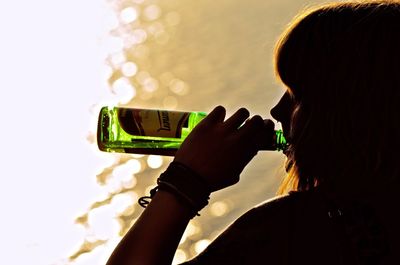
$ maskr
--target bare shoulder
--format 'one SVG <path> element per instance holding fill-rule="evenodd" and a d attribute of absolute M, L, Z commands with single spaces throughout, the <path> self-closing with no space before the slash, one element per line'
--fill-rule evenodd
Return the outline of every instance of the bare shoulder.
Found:
<path fill-rule="evenodd" d="M 280 225 L 286 225 L 291 219 L 291 217 L 295 211 L 296 212 L 300 205 L 306 204 L 308 200 L 307 196 L 304 194 L 291 193 L 293 194 L 282 195 L 271 198 L 257 205 L 248 211 L 235 222 L 239 224 L 246 223 L 249 225 L 254 225 L 259 224 L 263 226 L 274 223 L 279 226 Z"/>

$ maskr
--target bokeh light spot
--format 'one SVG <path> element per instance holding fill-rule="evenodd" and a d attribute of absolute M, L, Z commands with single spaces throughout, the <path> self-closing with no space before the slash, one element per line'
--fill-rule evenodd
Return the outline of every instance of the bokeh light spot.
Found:
<path fill-rule="evenodd" d="M 124 212 L 128 207 L 134 204 L 136 200 L 135 199 L 134 195 L 129 192 L 125 192 L 125 193 L 118 194 L 114 196 L 111 202 L 111 206 L 115 211 L 116 213 L 120 214 Z"/>
<path fill-rule="evenodd" d="M 155 92 L 159 87 L 158 79 L 157 81 L 155 78 L 150 77 L 146 79 L 145 79 L 143 83 L 143 89 L 148 92 Z"/>
<path fill-rule="evenodd" d="M 144 15 L 146 19 L 151 20 L 155 20 L 159 18 L 161 14 L 161 9 L 158 5 L 152 4 L 154 5 L 150 5 L 144 9 Z"/>
<path fill-rule="evenodd" d="M 136 90 L 135 88 L 127 78 L 123 77 L 118 79 L 113 83 L 112 88 L 112 92 L 117 95 L 119 100 L 122 104 L 126 104 L 136 96 Z"/>
<path fill-rule="evenodd" d="M 136 174 L 142 171 L 142 167 L 141 162 L 136 159 L 132 159 L 130 160 L 126 163 L 127 167 L 128 165 L 131 171 L 132 169 L 132 174 Z"/>
<path fill-rule="evenodd" d="M 126 7 L 128 8 L 124 8 L 120 13 L 120 17 L 122 22 L 126 24 L 132 23 L 133 22 L 138 18 L 138 14 L 137 10 L 133 7 Z"/>
<path fill-rule="evenodd" d="M 189 89 L 186 83 L 183 81 L 179 79 L 173 78 L 169 83 L 169 87 L 172 92 L 178 95 L 182 96 L 187 94 L 189 90 Z"/>
<path fill-rule="evenodd" d="M 191 237 L 195 235 L 201 234 L 201 228 L 198 223 L 194 222 L 190 222 L 185 232 L 186 232 L 188 237 Z"/>
<path fill-rule="evenodd" d="M 202 234 L 202 231 L 200 226 L 194 222 L 190 222 L 187 227 L 184 233 L 183 234 L 179 244 L 183 244 L 189 238 L 193 239 L 195 237 L 199 238 Z"/>
<path fill-rule="evenodd" d="M 175 254 L 172 264 L 179 264 L 185 262 L 187 258 L 187 255 L 185 251 L 181 249 L 177 249 L 175 253 Z"/>
<path fill-rule="evenodd" d="M 115 53 L 110 56 L 110 60 L 113 67 L 117 68 L 121 65 L 126 61 L 126 57 L 125 53 L 121 52 L 116 52 L 118 53 Z"/>
<path fill-rule="evenodd" d="M 140 71 L 140 73 L 139 71 L 135 77 L 137 81 L 141 84 L 145 84 L 144 83 L 147 79 L 151 77 L 149 73 L 145 71 Z"/>
<path fill-rule="evenodd" d="M 163 99 L 163 105 L 165 109 L 170 109 L 168 110 L 176 109 L 178 105 L 178 101 L 175 97 L 171 96 L 168 96 Z"/>
<path fill-rule="evenodd" d="M 146 41 L 147 37 L 147 34 L 145 30 L 141 29 L 135 29 L 129 34 L 128 34 L 124 40 L 125 49 L 126 48 L 130 48 L 135 45 L 140 44 Z"/>
<path fill-rule="evenodd" d="M 132 36 L 135 38 L 136 42 L 136 43 L 140 44 L 138 43 L 143 43 L 147 38 L 147 34 L 145 30 L 141 29 L 137 29 L 132 32 Z"/>
<path fill-rule="evenodd" d="M 130 189 L 136 186 L 137 182 L 137 179 L 133 176 L 131 179 L 122 181 L 122 187 L 125 189 Z"/>
<path fill-rule="evenodd" d="M 217 201 L 211 205 L 210 210 L 212 214 L 213 215 L 219 217 L 226 215 L 228 213 L 229 209 L 228 205 L 225 202 L 221 201 Z"/>
<path fill-rule="evenodd" d="M 195 243 L 194 248 L 195 252 L 198 254 L 200 253 L 207 248 L 207 247 L 211 242 L 210 240 L 206 239 L 202 239 Z"/>
<path fill-rule="evenodd" d="M 156 169 L 162 166 L 163 165 L 163 161 L 161 156 L 155 155 L 149 155 L 147 161 L 148 166 L 153 169 Z"/>
<path fill-rule="evenodd" d="M 131 159 L 125 163 L 120 165 L 113 169 L 112 174 L 115 177 L 113 178 L 119 181 L 119 182 L 128 181 L 132 178 L 133 174 L 138 174 L 141 170 L 141 165 L 139 161 L 135 159 Z"/>
<path fill-rule="evenodd" d="M 123 64 L 121 70 L 124 76 L 128 77 L 132 77 L 133 76 L 137 73 L 138 69 L 137 65 L 135 63 L 131 62 L 127 62 Z"/>
<path fill-rule="evenodd" d="M 164 26 L 164 25 L 158 22 L 156 22 L 152 23 L 150 26 L 149 25 L 147 29 L 150 34 L 154 35 L 160 32 L 161 32 L 165 31 Z"/>

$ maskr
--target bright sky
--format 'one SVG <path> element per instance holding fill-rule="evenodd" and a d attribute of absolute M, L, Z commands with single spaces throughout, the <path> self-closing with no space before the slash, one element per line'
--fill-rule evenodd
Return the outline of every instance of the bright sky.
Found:
<path fill-rule="evenodd" d="M 2 140 L 0 209 L 1 213 L 0 230 L 1 264 L 19 264 L 39 265 L 53 264 L 64 264 L 63 260 L 74 252 L 82 242 L 84 229 L 74 224 L 74 218 L 86 210 L 88 206 L 99 192 L 95 179 L 96 171 L 107 162 L 110 157 L 99 153 L 86 140 L 88 133 L 95 130 L 95 116 L 90 113 L 91 106 L 111 98 L 106 85 L 107 68 L 104 63 L 106 55 L 120 47 L 107 36 L 108 31 L 116 22 L 106 0 L 70 0 L 66 1 L 44 0 L 2 1 L 0 5 L 0 51 L 2 124 L 0 135 Z M 96 264 L 96 261 L 82 259 L 78 264 Z M 93 110 L 94 114 L 98 111 L 97 106 Z"/>

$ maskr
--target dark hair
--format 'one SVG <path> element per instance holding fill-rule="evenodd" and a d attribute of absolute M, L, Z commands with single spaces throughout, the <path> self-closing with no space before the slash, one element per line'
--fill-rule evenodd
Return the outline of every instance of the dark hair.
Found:
<path fill-rule="evenodd" d="M 278 77 L 287 87 L 296 103 L 290 134 L 292 141 L 288 157 L 288 164 L 292 165 L 291 171 L 281 187 L 281 193 L 290 190 L 307 190 L 322 184 L 344 188 L 350 182 L 367 186 L 399 179 L 400 162 L 398 162 L 400 146 L 400 99 L 400 2 L 390 1 L 371 1 L 367 2 L 345 2 L 326 4 L 301 13 L 289 26 L 278 42 L 275 51 L 275 70 Z"/>

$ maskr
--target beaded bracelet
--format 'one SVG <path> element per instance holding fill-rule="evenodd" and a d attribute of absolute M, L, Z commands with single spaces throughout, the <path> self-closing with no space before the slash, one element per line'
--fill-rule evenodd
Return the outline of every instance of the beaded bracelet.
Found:
<path fill-rule="evenodd" d="M 208 204 L 209 197 L 211 190 L 208 184 L 204 180 L 204 179 L 195 172 L 186 166 L 178 162 L 172 162 L 164 173 L 163 172 L 157 180 L 157 186 L 150 191 L 150 196 L 146 196 L 139 198 L 138 203 L 145 208 L 150 202 L 150 201 L 155 195 L 158 190 L 163 190 L 174 194 L 178 199 L 189 207 L 193 212 L 192 216 L 199 216 L 198 212 Z"/>

